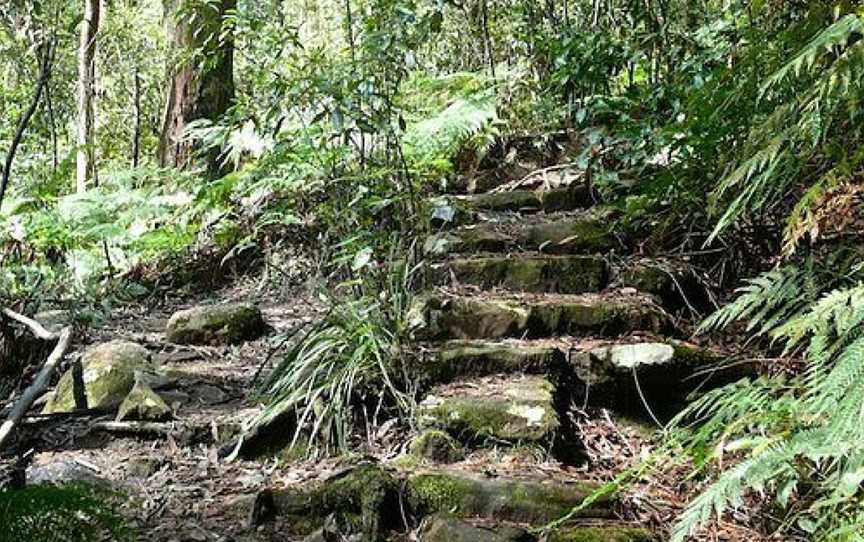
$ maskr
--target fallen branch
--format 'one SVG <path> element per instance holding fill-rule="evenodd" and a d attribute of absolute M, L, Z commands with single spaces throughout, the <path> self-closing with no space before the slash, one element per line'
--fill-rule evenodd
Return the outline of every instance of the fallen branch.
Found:
<path fill-rule="evenodd" d="M 56 368 L 67 352 L 71 343 L 72 327 L 66 327 L 60 332 L 57 344 L 51 353 L 34 381 L 25 391 L 12 409 L 7 419 L 0 427 L 0 450 L 4 447 L 11 436 L 15 428 L 38 397 L 42 395 L 49 384 Z"/>
<path fill-rule="evenodd" d="M 114 433 L 123 433 L 144 435 L 175 436 L 183 432 L 185 428 L 174 423 L 141 422 L 137 421 L 133 422 L 102 421 L 91 424 L 91 429 Z"/>
<path fill-rule="evenodd" d="M 59 334 L 51 332 L 38 322 L 28 317 L 8 309 L 2 309 L 0 312 L 6 317 L 28 327 L 37 338 L 48 341 L 53 341 L 59 339 Z"/>

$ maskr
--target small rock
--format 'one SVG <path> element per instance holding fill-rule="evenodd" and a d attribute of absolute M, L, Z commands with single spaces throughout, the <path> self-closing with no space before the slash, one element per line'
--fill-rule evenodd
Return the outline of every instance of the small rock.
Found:
<path fill-rule="evenodd" d="M 118 412 L 116 419 L 118 421 L 140 420 L 145 421 L 163 421 L 171 419 L 173 415 L 170 408 L 161 397 L 148 386 L 141 382 L 137 382 L 120 406 Z"/>
<path fill-rule="evenodd" d="M 177 312 L 168 320 L 166 335 L 168 341 L 177 344 L 217 345 L 234 344 L 259 337 L 267 330 L 260 309 L 253 305 L 244 303 L 227 303 L 218 305 L 202 306 Z"/>
<path fill-rule="evenodd" d="M 410 454 L 420 458 L 439 463 L 453 463 L 461 460 L 464 456 L 464 452 L 458 442 L 445 432 L 437 430 L 428 430 L 417 436 L 411 443 L 409 447 Z"/>
<path fill-rule="evenodd" d="M 100 474 L 68 457 L 48 458 L 35 461 L 27 470 L 26 477 L 28 485 L 45 484 L 61 485 L 72 483 L 80 483 L 102 487 L 110 487 L 111 483 L 101 477 Z"/>
<path fill-rule="evenodd" d="M 110 411 L 120 405 L 136 383 L 136 372 L 141 375 L 158 373 L 150 360 L 150 354 L 145 348 L 135 343 L 123 341 L 112 341 L 93 346 L 84 353 L 81 359 L 85 391 L 89 408 L 106 411 Z M 51 396 L 43 413 L 73 412 L 75 408 L 75 401 L 73 393 L 73 378 L 71 370 L 66 372 L 60 380 L 55 391 Z"/>

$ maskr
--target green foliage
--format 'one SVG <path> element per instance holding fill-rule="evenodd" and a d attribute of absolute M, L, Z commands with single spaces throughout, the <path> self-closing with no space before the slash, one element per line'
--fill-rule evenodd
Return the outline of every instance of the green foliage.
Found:
<path fill-rule="evenodd" d="M 297 422 L 292 446 L 301 439 L 318 445 L 322 451 L 347 451 L 349 444 L 365 431 L 374 430 L 381 422 L 394 418 L 411 419 L 412 399 L 407 392 L 410 383 L 401 362 L 400 344 L 409 297 L 411 271 L 400 262 L 396 270 L 388 272 L 389 287 L 376 297 L 343 298 L 330 300 L 331 308 L 326 318 L 302 337 L 269 376 L 261 389 L 268 399 L 268 405 L 255 423 L 266 424 L 286 414 L 293 414 Z M 370 253 L 360 252 L 353 265 L 358 271 L 368 264 Z"/>
<path fill-rule="evenodd" d="M 28 540 L 36 540 L 72 542 L 92 542 L 105 539 L 106 534 L 113 540 L 128 539 L 128 530 L 110 502 L 112 495 L 86 486 L 56 486 L 36 485 L 24 489 L 0 491 L 0 525 L 4 526 L 0 532 L 0 540 L 9 542 Z"/>

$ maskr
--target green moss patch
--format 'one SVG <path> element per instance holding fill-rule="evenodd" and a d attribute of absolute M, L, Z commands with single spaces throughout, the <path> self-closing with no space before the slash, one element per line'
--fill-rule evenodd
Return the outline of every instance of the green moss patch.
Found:
<path fill-rule="evenodd" d="M 438 472 L 420 474 L 410 477 L 407 482 L 406 501 L 414 513 L 421 516 L 443 512 L 449 512 L 455 516 L 467 518 L 483 518 L 539 525 L 555 520 L 567 514 L 595 490 L 596 486 L 587 483 L 571 484 L 477 478 L 457 473 Z M 593 508 L 583 511 L 583 517 L 592 517 L 608 514 L 613 501 L 605 500 L 596 504 Z"/>
<path fill-rule="evenodd" d="M 452 386 L 434 389 L 420 405 L 419 420 L 422 426 L 441 429 L 465 442 L 483 441 L 489 439 L 516 442 L 545 442 L 550 440 L 560 423 L 553 402 L 553 386 L 546 378 L 532 377 L 493 378 L 475 382 L 461 382 Z"/>
<path fill-rule="evenodd" d="M 651 542 L 657 540 L 650 531 L 644 529 L 625 526 L 603 526 L 601 527 L 581 527 L 562 530 L 552 533 L 546 538 L 547 542 Z"/>

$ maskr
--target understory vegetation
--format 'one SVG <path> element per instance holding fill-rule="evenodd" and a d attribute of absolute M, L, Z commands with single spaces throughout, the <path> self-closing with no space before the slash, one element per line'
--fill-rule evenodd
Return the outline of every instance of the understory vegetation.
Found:
<path fill-rule="evenodd" d="M 814 541 L 864 541 L 864 251 L 861 247 L 864 155 L 864 10 L 858 2 L 735 0 L 561 0 L 369 0 L 331 1 L 113 0 L 103 12 L 95 61 L 95 122 L 86 141 L 80 141 L 79 32 L 87 2 L 12 1 L 0 6 L 0 197 L 0 305 L 28 311 L 71 307 L 83 319 L 100 320 L 119 302 L 154 301 L 202 281 L 213 287 L 234 273 L 282 266 L 289 247 L 303 246 L 305 267 L 267 274 L 277 284 L 293 273 L 320 290 L 328 315 L 299 333 L 259 389 L 264 408 L 257 425 L 290 418 L 290 441 L 316 456 L 350 451 L 392 420 L 411 427 L 418 383 L 404 357 L 413 298 L 428 281 L 421 269 L 429 196 L 446 190 L 477 191 L 487 179 L 553 178 L 566 185 L 586 185 L 625 216 L 627 225 L 642 236 L 641 254 L 682 257 L 700 268 L 724 304 L 691 326 L 704 340 L 733 341 L 762 360 L 758 374 L 698 396 L 663 430 L 657 453 L 634 474 L 684 469 L 697 491 L 671 529 L 672 541 L 687 541 L 733 511 L 751 508 L 771 511 L 749 521 L 755 530 Z M 188 71 L 199 85 L 221 80 L 215 70 L 230 54 L 233 85 L 225 111 L 205 115 L 209 87 L 183 120 L 182 138 L 168 139 L 168 147 L 194 149 L 164 159 L 170 83 Z M 15 505 L 58 511 L 25 520 L 111 526 L 113 517 L 73 491 L 19 494 Z M 177 33 L 193 28 L 180 49 L 165 23 Z M 82 181 L 79 165 L 82 153 L 91 159 Z M 9 496 L 0 492 L 0 525 L 6 509 Z"/>

